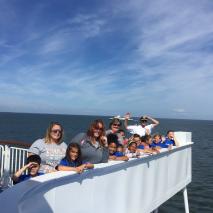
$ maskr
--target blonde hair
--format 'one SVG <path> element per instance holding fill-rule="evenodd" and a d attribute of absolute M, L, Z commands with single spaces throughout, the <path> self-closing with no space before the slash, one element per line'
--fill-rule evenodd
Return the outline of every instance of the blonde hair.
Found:
<path fill-rule="evenodd" d="M 57 143 L 60 144 L 62 142 L 64 135 L 64 131 L 62 125 L 58 122 L 51 122 L 48 128 L 47 127 L 45 138 L 44 136 L 45 143 L 51 143 L 51 133 L 53 126 L 57 125 L 60 126 L 61 130 L 61 134 L 60 138 L 59 138 Z"/>

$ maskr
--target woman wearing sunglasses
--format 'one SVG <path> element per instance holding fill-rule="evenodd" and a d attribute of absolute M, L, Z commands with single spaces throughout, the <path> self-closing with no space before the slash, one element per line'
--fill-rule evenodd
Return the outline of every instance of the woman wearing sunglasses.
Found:
<path fill-rule="evenodd" d="M 41 158 L 41 164 L 40 171 L 44 173 L 48 173 L 51 172 L 56 171 L 55 168 L 59 163 L 61 159 L 65 156 L 67 145 L 63 141 L 64 132 L 63 128 L 60 123 L 56 122 L 52 122 L 47 129 L 45 137 L 43 139 L 39 139 L 34 142 L 31 146 L 28 151 L 30 156 L 31 155 L 35 154 L 40 156 Z"/>
<path fill-rule="evenodd" d="M 105 135 L 105 129 L 104 124 L 102 120 L 96 120 L 92 122 L 87 131 L 87 133 L 81 133 L 75 136 L 71 141 L 71 143 L 77 143 L 80 145 L 82 154 L 82 159 L 83 163 L 90 163 L 94 164 L 107 162 L 108 160 L 109 155 L 108 148 L 107 139 Z"/>
<path fill-rule="evenodd" d="M 118 118 L 113 118 L 109 125 L 109 129 L 106 132 L 106 134 L 107 136 L 111 134 L 115 134 L 118 138 L 118 143 L 124 145 L 124 138 L 120 132 L 121 122 Z"/>

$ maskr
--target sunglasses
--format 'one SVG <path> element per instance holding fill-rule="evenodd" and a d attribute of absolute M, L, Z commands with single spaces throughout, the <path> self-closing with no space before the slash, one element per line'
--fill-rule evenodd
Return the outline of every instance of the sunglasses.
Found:
<path fill-rule="evenodd" d="M 94 129 L 96 130 L 103 131 L 103 128 L 95 127 Z"/>
<path fill-rule="evenodd" d="M 63 130 L 56 129 L 55 130 L 51 130 L 52 133 L 57 134 L 55 133 L 60 133 L 61 135 L 62 131 Z"/>
<path fill-rule="evenodd" d="M 120 124 L 113 124 L 113 126 L 118 126 L 119 128 Z"/>

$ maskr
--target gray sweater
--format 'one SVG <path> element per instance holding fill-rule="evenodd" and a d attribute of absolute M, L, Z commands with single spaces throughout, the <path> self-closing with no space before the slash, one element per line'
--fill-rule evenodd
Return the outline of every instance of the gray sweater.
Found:
<path fill-rule="evenodd" d="M 99 146 L 100 147 L 95 147 L 91 142 L 85 133 L 78 133 L 71 141 L 71 143 L 77 143 L 80 145 L 82 154 L 82 159 L 83 163 L 89 162 L 95 164 L 100 163 L 104 163 L 108 162 L 109 152 L 108 153 L 108 148 Z"/>

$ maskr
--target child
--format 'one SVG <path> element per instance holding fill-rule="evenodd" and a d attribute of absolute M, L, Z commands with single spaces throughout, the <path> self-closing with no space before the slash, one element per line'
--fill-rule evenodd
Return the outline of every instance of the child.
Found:
<path fill-rule="evenodd" d="M 166 145 L 166 144 L 162 142 L 162 136 L 161 135 L 157 133 L 157 134 L 154 135 L 153 138 L 152 144 L 150 145 L 152 148 L 157 147 L 159 149 L 164 148 L 168 148 L 169 146 L 170 145 Z"/>
<path fill-rule="evenodd" d="M 86 163 L 82 164 L 81 151 L 79 144 L 75 143 L 70 143 L 67 148 L 66 152 L 66 156 L 61 160 L 59 164 L 56 168 L 57 170 L 62 171 L 74 171 L 78 173 L 82 173 L 84 170 L 85 169 L 89 169 L 94 168 L 94 165 L 90 163 Z"/>
<path fill-rule="evenodd" d="M 12 176 L 12 181 L 13 179 L 14 184 L 24 181 L 37 176 L 43 175 L 44 174 L 39 172 L 41 161 L 41 159 L 39 155 L 32 155 L 27 158 L 27 164 L 20 169 Z M 27 170 L 28 170 L 28 174 L 21 174 Z"/>
<path fill-rule="evenodd" d="M 140 135 L 136 134 L 133 134 L 132 142 L 133 141 L 137 143 L 137 147 L 141 145 L 141 139 Z"/>
<path fill-rule="evenodd" d="M 123 140 L 122 143 L 122 145 L 126 146 L 128 142 L 128 140 L 125 135 L 125 131 L 123 129 L 119 129 L 118 132 L 121 136 Z"/>
<path fill-rule="evenodd" d="M 153 146 L 152 139 L 153 138 L 149 135 L 146 135 L 146 144 L 149 145 L 149 149 L 147 151 L 150 153 L 155 154 L 160 153 L 159 149 L 161 149 L 156 146 Z"/>
<path fill-rule="evenodd" d="M 140 144 L 137 148 L 140 150 L 146 150 L 150 148 L 149 145 L 148 143 L 147 145 L 147 136 L 143 136 L 142 135 Z"/>
<path fill-rule="evenodd" d="M 115 153 L 115 156 L 119 157 L 124 156 L 124 146 L 120 144 L 118 144 L 117 147 L 117 149 Z"/>
<path fill-rule="evenodd" d="M 125 152 L 125 155 L 130 158 L 134 158 L 139 157 L 140 153 L 138 152 L 137 151 L 137 143 L 133 141 L 130 141 L 128 145 L 128 147 Z"/>
<path fill-rule="evenodd" d="M 120 153 L 122 152 L 117 152 L 117 144 L 115 142 L 111 141 L 111 143 L 110 141 L 108 145 L 109 153 L 109 160 L 127 161 L 130 159 L 126 156 L 123 156 L 125 155 Z"/>
<path fill-rule="evenodd" d="M 164 141 L 162 142 L 167 145 L 171 145 L 171 147 L 174 146 L 179 146 L 179 144 L 177 140 L 178 139 L 175 139 L 174 135 L 174 131 L 171 130 L 167 131 L 167 135 Z"/>
<path fill-rule="evenodd" d="M 159 153 L 159 151 L 155 148 L 153 148 L 151 144 L 152 144 L 152 137 L 149 135 L 145 135 L 147 136 L 142 136 L 141 139 L 141 145 L 138 146 L 138 151 L 142 154 L 140 155 L 147 154 Z"/>

